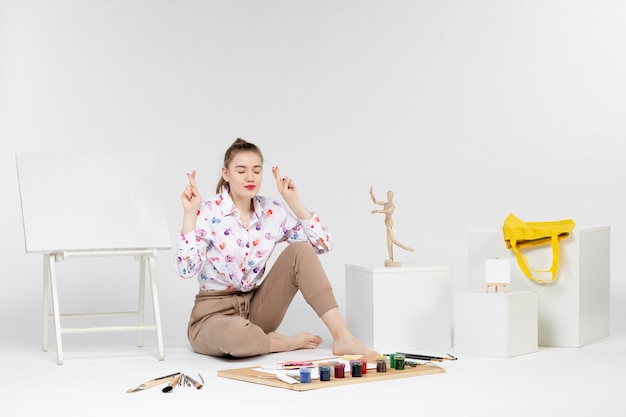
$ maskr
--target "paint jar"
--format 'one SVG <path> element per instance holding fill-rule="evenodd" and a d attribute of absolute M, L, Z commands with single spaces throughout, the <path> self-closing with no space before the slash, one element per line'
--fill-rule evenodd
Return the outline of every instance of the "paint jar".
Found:
<path fill-rule="evenodd" d="M 328 365 L 323 365 L 319 367 L 320 382 L 321 381 L 330 381 L 331 369 L 332 368 Z"/>
<path fill-rule="evenodd" d="M 376 371 L 379 372 L 387 372 L 387 358 L 385 357 L 377 357 L 376 360 Z"/>
<path fill-rule="evenodd" d="M 300 369 L 300 383 L 310 383 L 311 381 L 311 369 L 307 367 L 303 367 L 301 368 Z"/>
<path fill-rule="evenodd" d="M 344 378 L 345 376 L 345 365 L 342 363 L 337 362 L 333 364 L 334 372 L 334 377 L 337 378 Z"/>
<path fill-rule="evenodd" d="M 395 368 L 395 353 L 391 353 L 390 355 L 389 353 L 389 367 L 393 369 Z"/>
<path fill-rule="evenodd" d="M 323 366 L 327 366 L 328 364 L 328 362 L 318 362 L 317 365 L 318 374 L 321 373 L 321 367 Z"/>
<path fill-rule="evenodd" d="M 405 364 L 405 355 L 399 354 L 395 354 L 395 359 L 394 357 L 395 363 L 395 364 L 394 368 L 397 370 L 404 370 Z"/>
<path fill-rule="evenodd" d="M 351 372 L 351 376 L 354 377 L 362 377 L 362 370 L 363 364 L 361 360 L 352 360 L 351 362 L 350 360 Z"/>
<path fill-rule="evenodd" d="M 362 373 L 364 376 L 367 372 L 367 360 L 365 359 L 360 359 L 362 363 Z"/>

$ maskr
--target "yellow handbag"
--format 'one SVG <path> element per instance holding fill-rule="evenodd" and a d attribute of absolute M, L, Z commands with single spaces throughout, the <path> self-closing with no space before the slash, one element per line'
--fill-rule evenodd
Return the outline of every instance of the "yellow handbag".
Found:
<path fill-rule="evenodd" d="M 575 226 L 575 222 L 571 219 L 541 222 L 525 222 L 510 213 L 503 224 L 503 233 L 506 247 L 514 252 L 518 263 L 525 275 L 530 279 L 539 283 L 549 283 L 554 281 L 557 275 L 559 262 L 559 241 L 569 236 Z M 527 257 L 519 251 L 519 249 L 550 244 L 552 249 L 553 258 L 551 268 L 544 270 L 537 270 L 530 267 Z M 547 273 L 551 273 L 551 279 L 541 279 L 533 276 L 532 272 Z"/>

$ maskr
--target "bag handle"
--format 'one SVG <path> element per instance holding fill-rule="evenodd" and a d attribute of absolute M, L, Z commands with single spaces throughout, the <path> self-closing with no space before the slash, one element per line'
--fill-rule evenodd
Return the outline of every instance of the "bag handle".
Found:
<path fill-rule="evenodd" d="M 556 278 L 558 267 L 560 254 L 559 245 L 558 234 L 552 234 L 551 239 L 551 243 L 553 258 L 552 264 L 550 268 L 545 270 L 537 270 L 530 267 L 527 257 L 523 254 L 520 251 L 516 244 L 517 240 L 511 239 L 510 242 L 511 248 L 514 252 L 518 263 L 524 274 L 530 279 L 538 283 L 552 283 Z M 551 279 L 541 279 L 533 276 L 532 272 L 551 272 Z"/>

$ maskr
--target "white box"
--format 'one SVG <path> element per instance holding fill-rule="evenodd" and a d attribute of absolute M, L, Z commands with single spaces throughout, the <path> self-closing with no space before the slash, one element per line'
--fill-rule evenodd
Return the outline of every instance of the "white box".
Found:
<path fill-rule="evenodd" d="M 506 358 L 538 351 L 538 300 L 537 293 L 529 291 L 516 291 L 504 293 L 487 293 L 483 290 L 482 292 L 460 292 L 455 295 L 454 330 L 454 348 L 455 354 L 461 354 L 500 357 Z"/>
<path fill-rule="evenodd" d="M 509 290 L 523 290 L 536 291 L 538 295 L 538 317 L 539 321 L 538 342 L 540 346 L 571 347 L 579 347 L 610 335 L 610 226 L 583 229 L 577 226 L 571 235 L 559 242 L 560 258 L 558 274 L 555 283 L 539 284 L 526 277 L 521 270 L 513 252 L 507 249 L 501 228 L 470 230 L 468 238 L 469 253 L 468 258 L 469 290 L 485 290 L 485 259 L 499 258 L 511 260 L 511 281 L 508 286 Z M 522 249 L 534 269 L 547 269 L 553 260 L 550 244 L 532 249 Z"/>
<path fill-rule="evenodd" d="M 421 267 L 415 266 L 381 267 L 346 265 L 346 321 L 353 334 L 368 346 L 382 353 L 434 348 L 451 348 L 451 292 L 450 287 L 451 267 Z"/>

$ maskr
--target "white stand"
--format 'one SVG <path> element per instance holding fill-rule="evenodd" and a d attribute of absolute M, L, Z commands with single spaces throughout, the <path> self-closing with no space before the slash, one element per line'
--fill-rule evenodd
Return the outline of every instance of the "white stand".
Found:
<path fill-rule="evenodd" d="M 68 251 L 44 254 L 43 305 L 43 350 L 48 351 L 48 329 L 49 319 L 53 317 L 55 330 L 57 353 L 57 364 L 63 364 L 63 355 L 61 335 L 67 333 L 88 333 L 112 331 L 138 331 L 138 346 L 143 347 L 143 330 L 156 330 L 158 360 L 164 360 L 164 353 L 154 262 L 157 253 L 157 249 L 147 249 L 145 250 L 92 251 Z M 55 263 L 75 257 L 90 257 L 92 256 L 134 256 L 139 262 L 140 267 L 139 278 L 139 294 L 138 307 L 136 311 L 98 313 L 83 313 L 61 314 L 59 308 L 56 270 Z M 61 318 L 68 318 L 119 317 L 120 316 L 137 316 L 139 323 L 135 326 L 106 326 L 73 328 L 67 327 L 61 327 Z M 154 315 L 154 324 L 148 325 L 144 324 L 146 275 L 146 262 L 148 266 L 149 281 L 152 298 L 152 308 Z M 52 314 L 50 314 L 49 302 L 51 298 L 52 304 Z"/>
<path fill-rule="evenodd" d="M 393 268 L 346 265 L 346 321 L 355 336 L 367 345 L 381 352 L 409 351 L 417 349 L 451 348 L 451 298 L 450 285 L 451 269 L 447 267 L 430 267 L 402 266 Z"/>
<path fill-rule="evenodd" d="M 455 294 L 454 333 L 454 342 L 455 354 L 463 354 L 506 358 L 538 351 L 537 293 L 528 291 L 512 291 L 507 293 L 462 292 Z"/>

